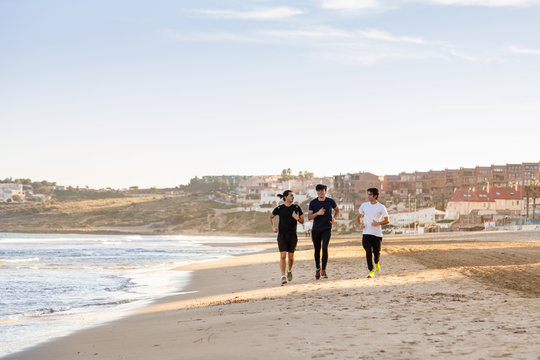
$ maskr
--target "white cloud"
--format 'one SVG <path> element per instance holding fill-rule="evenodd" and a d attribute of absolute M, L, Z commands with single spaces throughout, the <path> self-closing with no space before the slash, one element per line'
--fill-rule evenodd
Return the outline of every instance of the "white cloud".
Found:
<path fill-rule="evenodd" d="M 519 6 L 527 6 L 540 5 L 540 0 L 408 0 L 414 2 L 420 2 L 437 4 L 442 5 L 474 6 L 496 7 Z"/>
<path fill-rule="evenodd" d="M 378 6 L 378 2 L 375 0 L 323 0 L 321 6 L 322 8 L 342 10 L 345 10 L 349 9 L 354 10 L 360 10 L 374 8 Z"/>
<path fill-rule="evenodd" d="M 420 3 L 445 6 L 471 6 L 494 7 L 519 7 L 540 5 L 540 0 L 405 0 L 401 1 L 397 0 L 321 0 L 321 8 L 327 9 L 349 11 L 374 10 L 382 11 L 394 9 L 398 8 L 406 3 Z"/>
<path fill-rule="evenodd" d="M 245 35 L 227 32 L 206 32 L 184 33 L 173 30 L 164 30 L 160 32 L 161 36 L 166 39 L 176 41 L 208 42 L 249 42 L 253 43 L 260 41 L 255 37 Z"/>
<path fill-rule="evenodd" d="M 459 50 L 452 48 L 441 48 L 441 52 L 442 51 L 454 57 L 474 63 L 492 63 L 494 62 L 503 63 L 504 59 L 496 57 L 482 55 L 472 54 Z"/>
<path fill-rule="evenodd" d="M 389 59 L 405 59 L 450 58 L 449 56 L 474 63 L 505 62 L 500 58 L 468 53 L 444 42 L 428 40 L 418 37 L 394 35 L 384 31 L 375 29 L 345 30 L 328 27 L 313 28 L 281 30 L 262 30 L 244 33 L 219 32 L 201 33 L 182 33 L 172 30 L 168 30 L 161 32 L 166 38 L 179 41 L 210 42 L 264 43 L 268 44 L 283 45 L 315 49 L 309 52 L 314 53 L 319 53 L 321 58 L 346 64 L 369 65 Z"/>
<path fill-rule="evenodd" d="M 196 12 L 208 16 L 215 18 L 230 19 L 259 20 L 273 20 L 282 19 L 304 14 L 305 12 L 297 9 L 286 7 L 276 7 L 274 8 L 270 8 L 246 11 L 229 10 L 203 9 Z"/>
<path fill-rule="evenodd" d="M 326 52 L 321 55 L 317 55 L 326 61 L 348 65 L 358 65 L 365 66 L 374 65 L 385 61 L 394 59 L 411 60 L 419 60 L 436 57 L 438 55 L 431 53 L 411 53 L 380 49 L 365 49 L 364 51 L 350 52 Z"/>
<path fill-rule="evenodd" d="M 309 29 L 281 30 L 274 30 L 262 31 L 259 33 L 269 36 L 284 38 L 292 38 L 309 40 L 312 39 L 326 40 L 337 39 L 348 39 L 352 41 L 356 40 L 363 39 L 387 42 L 409 43 L 421 45 L 446 45 L 441 42 L 431 42 L 419 37 L 400 36 L 396 36 L 380 30 L 372 29 L 347 31 L 328 27 L 319 27 L 321 28 Z"/>
<path fill-rule="evenodd" d="M 451 55 L 455 57 L 460 58 L 466 60 L 470 62 L 480 62 L 481 59 L 477 56 L 471 55 L 464 52 L 453 49 L 445 49 L 446 52 Z"/>
<path fill-rule="evenodd" d="M 394 36 L 386 32 L 378 30 L 368 29 L 370 30 L 360 30 L 356 32 L 360 37 L 369 39 L 385 41 L 394 42 L 399 42 L 412 43 L 422 45 L 429 45 L 429 42 L 421 38 L 416 37 L 400 36 Z"/>
<path fill-rule="evenodd" d="M 358 55 L 338 53 L 327 53 L 322 55 L 323 59 L 329 62 L 335 63 L 339 63 L 347 65 L 362 65 L 364 66 L 369 65 L 373 65 L 381 62 L 387 59 L 394 57 L 396 57 L 386 53 L 382 53 L 374 54 L 376 53 L 364 54 L 358 54 Z"/>
<path fill-rule="evenodd" d="M 260 31 L 259 33 L 266 36 L 281 38 L 293 38 L 298 39 L 311 40 L 315 39 L 320 40 L 326 39 L 328 40 L 342 38 L 352 38 L 353 35 L 349 32 L 337 29 L 330 28 L 324 27 L 320 27 L 322 28 L 308 29 L 282 30 L 272 30 Z"/>
<path fill-rule="evenodd" d="M 520 54 L 533 54 L 535 55 L 540 54 L 540 49 L 520 48 L 522 47 L 513 46 L 509 46 L 509 51 L 513 53 Z"/>

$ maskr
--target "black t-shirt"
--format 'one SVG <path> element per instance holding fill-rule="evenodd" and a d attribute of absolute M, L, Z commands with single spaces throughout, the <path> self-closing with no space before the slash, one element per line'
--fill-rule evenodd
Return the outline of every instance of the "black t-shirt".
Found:
<path fill-rule="evenodd" d="M 288 207 L 283 204 L 275 208 L 272 212 L 272 214 L 279 217 L 279 233 L 292 232 L 296 233 L 297 225 L 297 221 L 292 216 L 293 212 L 297 212 L 299 216 L 303 214 L 301 208 L 297 205 L 293 204 Z"/>
<path fill-rule="evenodd" d="M 314 214 L 324 207 L 326 211 L 324 215 L 320 215 L 315 218 L 313 222 L 312 230 L 325 230 L 333 228 L 331 223 L 332 215 L 332 209 L 336 208 L 337 206 L 336 202 L 331 198 L 326 197 L 324 201 L 321 201 L 317 198 L 313 199 L 309 204 L 309 210 L 312 210 Z"/>

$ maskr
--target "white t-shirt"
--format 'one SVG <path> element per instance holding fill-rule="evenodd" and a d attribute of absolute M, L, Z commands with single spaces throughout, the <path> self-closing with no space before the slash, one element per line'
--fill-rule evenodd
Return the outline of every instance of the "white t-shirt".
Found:
<path fill-rule="evenodd" d="M 374 204 L 368 201 L 363 203 L 359 208 L 359 214 L 363 214 L 363 222 L 365 227 L 362 234 L 368 234 L 377 236 L 382 238 L 382 233 L 381 226 L 372 226 L 372 223 L 374 220 L 378 222 L 382 221 L 384 218 L 388 216 L 387 210 L 385 206 L 378 202 Z"/>

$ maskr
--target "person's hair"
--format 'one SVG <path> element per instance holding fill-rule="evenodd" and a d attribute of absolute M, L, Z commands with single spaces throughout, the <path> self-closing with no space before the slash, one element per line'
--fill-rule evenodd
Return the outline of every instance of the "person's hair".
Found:
<path fill-rule="evenodd" d="M 324 190 L 326 191 L 327 190 L 327 186 L 322 184 L 318 184 L 315 189 L 317 190 L 315 191 Z"/>
<path fill-rule="evenodd" d="M 280 199 L 284 199 L 286 197 L 293 191 L 291 190 L 287 190 L 282 193 L 284 194 L 277 194 L 277 195 Z"/>
<path fill-rule="evenodd" d="M 369 188 L 368 187 L 367 192 L 371 192 L 373 195 L 374 196 L 375 196 L 377 200 L 379 195 L 379 190 L 376 188 Z"/>

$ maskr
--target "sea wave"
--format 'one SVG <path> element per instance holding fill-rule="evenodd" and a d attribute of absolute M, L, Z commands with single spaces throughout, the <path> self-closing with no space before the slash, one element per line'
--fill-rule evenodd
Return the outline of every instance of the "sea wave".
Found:
<path fill-rule="evenodd" d="M 116 293 L 117 292 L 122 291 L 134 286 L 134 285 L 131 280 L 132 279 L 127 279 L 129 280 L 124 281 L 120 284 L 117 285 L 119 286 L 112 287 L 108 287 L 104 288 L 105 291 L 110 292 Z"/>
<path fill-rule="evenodd" d="M 229 240 L 240 241 L 240 238 L 230 238 L 198 237 L 193 239 L 189 237 L 90 235 L 6 234 L 0 233 L 0 343 L 0 357 L 21 348 L 58 335 L 125 315 L 157 298 L 182 292 L 191 279 L 190 271 L 170 271 L 182 265 L 195 262 L 207 261 L 244 252 L 241 247 L 228 247 Z M 222 247 L 210 247 L 203 242 L 223 243 Z"/>
<path fill-rule="evenodd" d="M 106 302 L 104 302 L 89 304 L 85 306 L 91 307 L 89 306 L 106 306 L 117 305 L 128 304 L 134 301 L 129 299 L 128 299 L 125 299 L 121 300 Z"/>
<path fill-rule="evenodd" d="M 28 317 L 38 317 L 45 316 L 58 313 L 59 312 L 63 312 L 67 311 L 72 310 L 72 306 L 65 306 L 67 307 L 51 308 L 46 308 L 38 309 L 34 311 L 24 313 L 23 316 Z"/>
<path fill-rule="evenodd" d="M 25 258 L 21 259 L 0 259 L 0 263 L 19 263 L 32 262 L 36 262 L 40 260 L 39 258 Z"/>
<path fill-rule="evenodd" d="M 19 316 L 15 315 L 10 315 L 12 316 L 0 317 L 0 325 L 3 324 L 15 323 L 16 322 L 19 320 Z"/>

